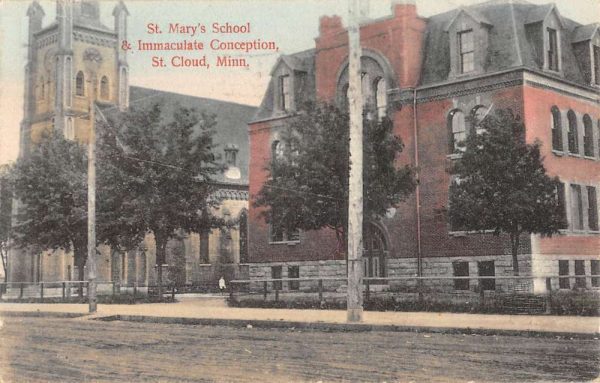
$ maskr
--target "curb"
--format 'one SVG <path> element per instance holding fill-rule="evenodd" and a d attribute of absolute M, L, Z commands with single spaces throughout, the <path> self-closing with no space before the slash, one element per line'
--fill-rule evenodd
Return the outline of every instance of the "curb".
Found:
<path fill-rule="evenodd" d="M 89 314 L 78 313 L 60 312 L 36 311 L 0 311 L 0 317 L 32 317 L 55 318 L 69 319 L 80 318 Z"/>
<path fill-rule="evenodd" d="M 273 329 L 283 329 L 294 330 L 299 329 L 332 332 L 369 332 L 373 331 L 390 332 L 405 332 L 451 334 L 494 336 L 517 336 L 578 339 L 596 339 L 600 338 L 600 333 L 580 333 L 531 330 L 478 329 L 449 327 L 407 326 L 369 324 L 359 323 L 355 324 L 343 323 L 313 322 L 305 322 L 278 320 L 255 320 L 233 319 L 174 317 L 164 317 L 133 315 L 111 315 L 101 317 L 89 318 L 93 320 L 108 321 L 122 321 L 165 324 L 199 325 L 210 326 L 223 326 L 247 328 L 249 324 L 252 328 Z"/>

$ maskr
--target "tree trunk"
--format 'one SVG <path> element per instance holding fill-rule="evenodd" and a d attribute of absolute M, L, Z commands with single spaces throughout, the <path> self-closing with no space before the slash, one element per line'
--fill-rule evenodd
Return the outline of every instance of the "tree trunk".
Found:
<path fill-rule="evenodd" d="M 520 233 L 512 233 L 514 234 L 510 234 L 511 246 L 512 254 L 513 272 L 514 276 L 519 276 L 518 254 L 519 245 L 520 237 Z"/>
<path fill-rule="evenodd" d="M 0 246 L 0 257 L 2 260 L 2 264 L 4 272 L 4 283 L 7 283 L 8 281 L 7 259 L 7 254 L 5 254 L 5 251 L 7 251 L 4 246 Z"/>
<path fill-rule="evenodd" d="M 159 300 L 162 300 L 163 294 L 163 273 L 162 266 L 165 262 L 166 256 L 166 251 L 167 239 L 162 237 L 155 234 L 156 242 L 156 261 L 158 269 L 157 272 L 157 280 L 158 294 Z"/>

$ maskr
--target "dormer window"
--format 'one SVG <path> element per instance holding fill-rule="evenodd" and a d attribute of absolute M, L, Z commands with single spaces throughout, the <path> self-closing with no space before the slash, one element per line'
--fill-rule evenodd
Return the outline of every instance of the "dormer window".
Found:
<path fill-rule="evenodd" d="M 225 160 L 227 165 L 231 167 L 236 167 L 237 165 L 237 153 L 239 149 L 238 149 L 237 145 L 232 144 L 228 144 L 225 148 Z"/>
<path fill-rule="evenodd" d="M 279 104 L 280 110 L 285 111 L 289 111 L 291 106 L 290 91 L 290 75 L 284 75 L 279 77 L 279 89 L 280 93 Z"/>
<path fill-rule="evenodd" d="M 547 28 L 547 37 L 548 41 L 547 56 L 547 61 L 548 69 L 554 71 L 559 71 L 558 50 L 558 44 L 557 31 L 552 28 Z"/>
<path fill-rule="evenodd" d="M 466 30 L 458 33 L 459 48 L 460 60 L 460 67 L 461 73 L 466 73 L 470 72 L 474 70 L 474 43 L 473 30 Z"/>

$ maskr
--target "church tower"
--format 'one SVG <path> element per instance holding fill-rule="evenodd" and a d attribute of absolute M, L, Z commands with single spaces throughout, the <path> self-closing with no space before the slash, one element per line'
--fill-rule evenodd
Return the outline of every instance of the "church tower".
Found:
<path fill-rule="evenodd" d="M 88 141 L 90 124 L 89 111 L 91 102 L 115 105 L 122 109 L 127 107 L 129 94 L 127 53 L 120 49 L 120 43 L 127 37 L 127 9 L 121 0 L 113 10 L 114 28 L 106 27 L 101 21 L 99 0 L 56 0 L 56 21 L 42 28 L 44 11 L 36 0 L 32 3 L 27 12 L 29 19 L 28 48 L 25 81 L 24 117 L 21 127 L 21 155 L 25 157 L 44 132 L 55 129 L 63 133 L 65 137 L 84 143 Z"/>
<path fill-rule="evenodd" d="M 27 11 L 29 22 L 27 60 L 25 68 L 24 116 L 20 128 L 20 156 L 27 157 L 44 132 L 56 130 L 69 139 L 84 143 L 88 142 L 90 129 L 90 107 L 92 103 L 111 105 L 122 110 L 128 106 L 129 90 L 126 52 L 120 49 L 121 43 L 127 36 L 127 18 L 129 14 L 123 2 L 119 1 L 113 10 L 114 28 L 108 28 L 101 21 L 99 0 L 56 0 L 56 20 L 45 26 L 43 24 L 45 13 L 38 1 L 33 1 Z M 29 282 L 38 282 L 42 280 L 68 280 L 76 275 L 72 254 L 64 252 L 51 257 L 44 257 L 42 253 L 27 250 L 11 249 L 8 277 L 10 281 Z M 12 208 L 18 209 L 19 203 L 15 201 Z"/>

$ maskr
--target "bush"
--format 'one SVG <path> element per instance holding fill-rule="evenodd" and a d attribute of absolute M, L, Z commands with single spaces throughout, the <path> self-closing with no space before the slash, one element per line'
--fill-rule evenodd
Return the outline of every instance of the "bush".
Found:
<path fill-rule="evenodd" d="M 550 313 L 556 315 L 569 315 L 592 316 L 600 316 L 600 295 L 597 293 L 586 291 L 560 291 L 552 294 L 550 306 Z"/>

